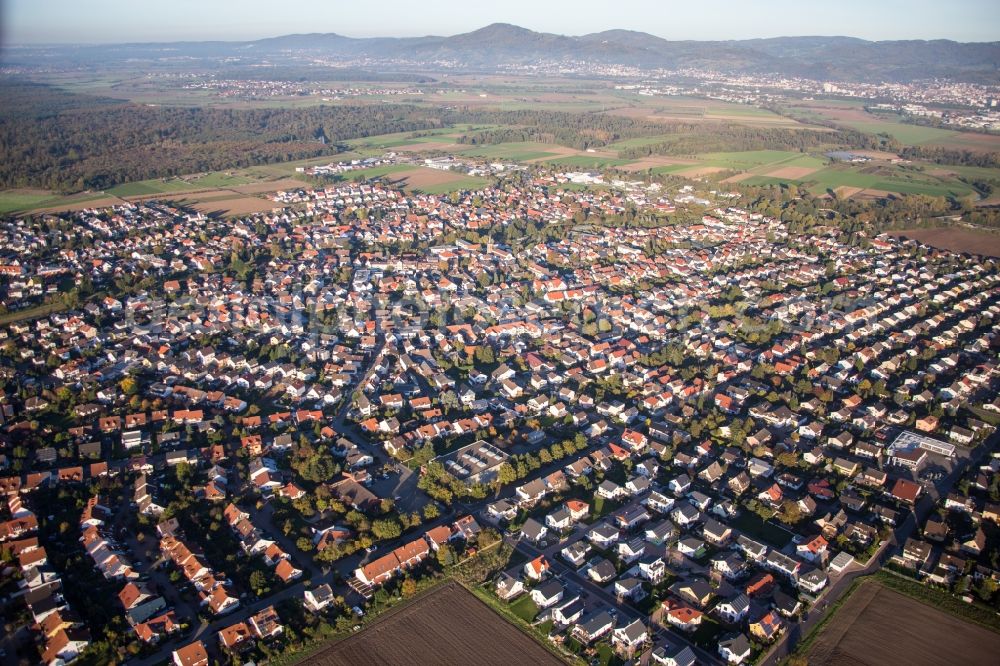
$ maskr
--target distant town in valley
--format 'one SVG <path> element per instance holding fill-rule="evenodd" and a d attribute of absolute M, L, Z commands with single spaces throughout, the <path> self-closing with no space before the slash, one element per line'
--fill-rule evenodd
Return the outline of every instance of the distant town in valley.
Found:
<path fill-rule="evenodd" d="M 495 24 L 454 37 L 358 38 L 316 32 L 257 40 L 81 45 L 3 43 L 0 58 L 0 664 L 183 666 L 238 664 L 569 664 L 609 666 L 784 666 L 993 664 L 1000 649 L 1000 151 L 1000 44 L 803 37 L 697 43 L 618 29 L 572 37 Z"/>

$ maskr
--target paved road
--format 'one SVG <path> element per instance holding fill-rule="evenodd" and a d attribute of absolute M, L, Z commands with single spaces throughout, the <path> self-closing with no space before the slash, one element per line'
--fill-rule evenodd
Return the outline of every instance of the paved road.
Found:
<path fill-rule="evenodd" d="M 273 517 L 273 508 L 269 502 L 265 502 L 263 508 L 259 510 L 253 504 L 244 509 L 250 515 L 250 519 L 254 526 L 261 530 L 263 538 L 275 541 L 289 556 L 294 556 L 292 560 L 293 564 L 304 568 L 304 573 L 314 576 L 320 574 L 320 570 L 312 557 L 302 553 L 291 539 L 284 535 L 283 531 L 274 524 Z"/>
<path fill-rule="evenodd" d="M 581 589 L 582 597 L 595 597 L 613 609 L 617 609 L 620 615 L 625 615 L 628 622 L 640 618 L 648 624 L 651 618 L 628 603 L 620 602 L 616 596 L 565 563 L 557 552 L 577 540 L 587 530 L 593 525 L 580 524 L 576 525 L 569 536 L 541 549 L 524 540 L 507 539 L 523 553 L 533 559 L 543 554 L 559 578 L 572 583 Z M 712 666 L 723 663 L 719 657 L 693 643 L 686 635 L 669 629 L 650 626 L 650 631 L 657 634 L 667 634 L 671 641 L 689 646 L 695 653 L 701 665 Z M 635 498 L 624 507 L 640 503 L 641 499 Z"/>
<path fill-rule="evenodd" d="M 269 606 L 294 597 L 301 597 L 306 585 L 300 582 L 248 605 L 241 605 L 236 611 L 208 622 L 201 622 L 192 633 L 161 643 L 159 651 L 148 657 L 126 661 L 129 666 L 157 666 L 170 659 L 170 653 L 175 650 L 196 640 L 202 640 L 210 650 L 216 650 L 218 643 L 215 632 L 237 622 L 245 620 L 255 613 Z M 320 582 L 330 582 L 326 580 Z"/>
<path fill-rule="evenodd" d="M 894 530 L 890 538 L 883 543 L 865 566 L 855 564 L 841 575 L 833 578 L 807 616 L 791 626 L 779 639 L 765 658 L 760 662 L 760 666 L 774 666 L 794 652 L 795 647 L 799 640 L 807 636 L 826 615 L 828 611 L 847 591 L 857 578 L 875 573 L 899 550 L 933 510 L 941 496 L 946 495 L 968 467 L 976 464 L 996 444 L 999 432 L 974 449 L 967 458 L 957 460 L 951 472 L 937 483 L 924 485 L 925 492 L 918 501 L 913 511 L 908 512 L 905 519 Z"/>

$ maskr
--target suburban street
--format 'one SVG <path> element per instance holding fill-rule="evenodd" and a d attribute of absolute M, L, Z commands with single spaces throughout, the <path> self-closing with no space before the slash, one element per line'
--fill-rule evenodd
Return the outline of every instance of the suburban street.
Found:
<path fill-rule="evenodd" d="M 905 544 L 934 508 L 940 497 L 947 494 L 966 469 L 978 463 L 1000 440 L 1000 432 L 993 435 L 954 465 L 949 474 L 934 484 L 927 483 L 922 486 L 926 492 L 922 494 L 913 510 L 907 513 L 902 523 L 895 528 L 890 539 L 883 541 L 868 563 L 863 566 L 855 562 L 840 575 L 831 575 L 829 584 L 818 598 L 816 603 L 806 616 L 790 626 L 770 649 L 759 666 L 775 666 L 792 654 L 798 641 L 807 636 L 823 619 L 840 598 L 847 592 L 856 579 L 875 573 Z"/>

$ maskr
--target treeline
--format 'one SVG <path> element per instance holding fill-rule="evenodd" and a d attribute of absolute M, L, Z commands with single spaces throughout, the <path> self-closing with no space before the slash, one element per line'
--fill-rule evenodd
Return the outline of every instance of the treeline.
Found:
<path fill-rule="evenodd" d="M 834 146 L 846 148 L 882 150 L 887 148 L 887 142 L 884 138 L 851 130 L 835 130 L 829 132 L 781 128 L 752 127 L 728 124 L 711 126 L 688 124 L 670 124 L 661 134 L 677 135 L 655 143 L 622 149 L 618 154 L 621 159 L 639 159 L 653 155 L 690 155 L 709 152 L 730 152 L 756 150 L 805 150 L 822 146 Z"/>
<path fill-rule="evenodd" d="M 918 159 L 946 165 L 955 165 L 991 168 L 1000 168 L 1000 152 L 981 152 L 966 150 L 953 149 L 931 146 L 907 146 L 899 151 L 900 156 L 909 159 Z"/>
<path fill-rule="evenodd" d="M 342 68 L 308 65 L 276 65 L 269 67 L 235 66 L 221 68 L 216 74 L 216 79 L 230 79 L 298 82 L 321 85 L 327 82 L 381 82 L 404 83 L 431 83 L 437 80 L 427 75 L 408 72 L 378 72 L 370 70 L 354 68 Z"/>
<path fill-rule="evenodd" d="M 473 145 L 488 145 L 512 142 L 530 142 L 553 143 L 582 150 L 593 147 L 599 147 L 624 139 L 661 134 L 668 130 L 664 124 L 608 114 L 586 113 L 573 113 L 537 110 L 495 111 L 476 111 L 462 108 L 449 114 L 453 122 L 469 122 L 497 124 L 503 127 L 464 134 L 457 139 L 458 143 Z"/>
<path fill-rule="evenodd" d="M 859 240 L 882 231 L 930 226 L 936 227 L 950 223 L 951 216 L 962 216 L 984 226 L 990 226 L 990 209 L 977 209 L 970 201 L 920 194 L 892 195 L 875 199 L 859 199 L 847 197 L 816 195 L 804 187 L 772 185 L 757 186 L 735 183 L 730 188 L 741 196 L 734 203 L 756 212 L 782 220 L 792 233 L 815 231 L 817 227 L 831 227 L 840 229 L 844 240 L 850 239 Z"/>
<path fill-rule="evenodd" d="M 332 154 L 335 149 L 316 140 L 323 135 L 330 143 L 372 135 L 439 128 L 442 120 L 432 111 L 404 105 L 350 105 L 301 109 L 263 109 L 243 110 L 146 106 L 68 93 L 47 86 L 9 80 L 0 84 L 0 188 L 34 186 L 64 191 L 106 188 L 124 182 L 209 170 L 240 167 Z"/>

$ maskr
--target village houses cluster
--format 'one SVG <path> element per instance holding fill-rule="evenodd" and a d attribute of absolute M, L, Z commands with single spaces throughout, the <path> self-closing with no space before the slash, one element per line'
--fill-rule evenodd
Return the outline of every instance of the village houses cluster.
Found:
<path fill-rule="evenodd" d="M 170 646 L 177 666 L 207 663 L 211 652 L 238 652 L 282 636 L 284 621 L 266 595 L 288 589 L 315 613 L 333 608 L 338 595 L 362 602 L 433 562 L 442 547 L 473 557 L 485 529 L 501 534 L 516 555 L 491 588 L 564 646 L 608 644 L 630 657 L 648 650 L 658 664 L 741 663 L 775 642 L 830 588 L 880 555 L 894 532 L 906 545 L 894 558 L 921 577 L 951 585 L 1000 579 L 983 521 L 998 521 L 1000 459 L 982 446 L 1000 415 L 996 358 L 1000 287 L 995 265 L 880 235 L 849 243 L 834 226 L 792 232 L 784 222 L 721 201 L 689 206 L 652 187 L 568 188 L 566 174 L 522 174 L 518 184 L 447 195 L 411 194 L 380 183 L 341 184 L 278 194 L 274 212 L 223 221 L 152 202 L 0 223 L 0 300 L 10 312 L 67 297 L 49 313 L 0 327 L 0 489 L 7 498 L 0 539 L 20 564 L 19 596 L 30 609 L 46 663 L 69 663 L 89 645 L 88 624 L 62 598 L 59 570 L 47 561 L 44 537 L 85 554 L 95 576 L 113 586 L 133 636 L 154 653 L 202 616 L 217 639 Z M 66 531 L 35 517 L 31 502 L 55 503 L 53 489 L 77 493 L 85 507 Z M 699 218 L 670 224 L 673 213 L 691 208 Z"/>

